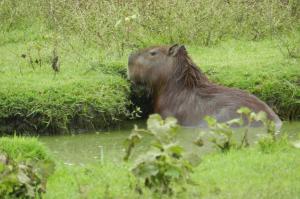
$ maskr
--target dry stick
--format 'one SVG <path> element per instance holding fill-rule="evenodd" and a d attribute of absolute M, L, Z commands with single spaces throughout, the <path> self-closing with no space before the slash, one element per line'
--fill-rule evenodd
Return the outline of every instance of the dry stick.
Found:
<path fill-rule="evenodd" d="M 83 56 L 78 52 L 77 52 L 75 47 L 71 43 L 64 34 L 62 34 L 64 41 L 70 46 L 72 50 L 75 54 L 76 55 L 75 58 L 78 62 L 81 58 L 83 59 L 87 62 L 89 62 L 89 59 Z M 60 26 L 58 23 L 56 27 L 62 31 L 63 30 L 61 26 Z M 68 49 L 60 48 L 66 51 L 68 51 Z"/>
<path fill-rule="evenodd" d="M 249 118 L 248 124 L 247 124 L 245 128 L 246 128 L 244 132 L 243 138 L 242 139 L 241 144 L 239 148 L 242 148 L 243 146 L 248 147 L 250 145 L 248 141 L 248 133 L 250 126 L 252 122 L 253 121 Z M 242 120 L 242 116 L 241 114 L 241 118 Z"/>
<path fill-rule="evenodd" d="M 91 61 L 87 58 L 83 56 L 82 55 L 82 54 L 76 51 L 75 48 L 69 41 L 65 36 L 63 33 L 62 35 L 64 39 L 64 41 L 66 41 L 76 55 L 75 57 L 78 61 L 81 58 L 85 60 L 87 62 Z M 63 29 L 59 24 L 57 21 L 57 20 L 53 13 L 53 6 L 51 3 L 50 7 L 51 7 L 50 11 L 55 24 L 56 29 L 58 30 L 58 29 L 62 31 Z M 83 21 L 84 28 L 86 31 L 87 27 L 86 22 L 84 20 L 83 14 L 80 9 L 79 9 L 81 17 L 82 22 Z M 99 42 L 98 43 L 96 39 L 95 41 L 100 45 Z M 68 51 L 66 48 L 65 51 Z"/>
<path fill-rule="evenodd" d="M 240 148 L 244 147 L 242 146 L 248 147 L 249 146 L 248 137 L 248 127 L 246 127 L 246 129 L 244 133 L 244 136 L 243 136 Z"/>
<path fill-rule="evenodd" d="M 42 60 L 40 52 L 40 49 L 38 49 L 38 54 L 39 60 L 38 60 L 40 68 L 42 67 Z"/>
<path fill-rule="evenodd" d="M 29 62 L 33 70 L 35 70 L 35 67 L 34 67 L 32 58 L 30 52 L 28 50 L 28 54 Z"/>
<path fill-rule="evenodd" d="M 56 51 L 56 46 L 53 51 L 52 64 L 52 68 L 54 71 L 54 75 L 53 79 L 55 79 L 56 75 L 60 70 L 60 67 L 59 58 Z"/>

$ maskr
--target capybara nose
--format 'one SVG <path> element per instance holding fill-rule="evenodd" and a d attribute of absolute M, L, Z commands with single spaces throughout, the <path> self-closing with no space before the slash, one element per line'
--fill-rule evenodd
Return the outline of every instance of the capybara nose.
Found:
<path fill-rule="evenodd" d="M 128 63 L 128 65 L 133 65 L 135 58 L 136 58 L 136 54 L 135 53 L 131 53 L 129 56 Z"/>

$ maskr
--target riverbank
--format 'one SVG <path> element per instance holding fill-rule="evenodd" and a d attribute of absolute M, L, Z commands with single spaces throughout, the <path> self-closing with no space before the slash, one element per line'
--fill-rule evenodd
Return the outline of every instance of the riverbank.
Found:
<path fill-rule="evenodd" d="M 300 149 L 293 149 L 285 146 L 281 146 L 272 153 L 262 153 L 258 148 L 239 151 L 231 151 L 226 154 L 217 154 L 205 157 L 199 167 L 196 168 L 192 177 L 196 184 L 184 192 L 179 198 L 232 198 L 246 198 L 250 199 L 259 198 L 296 198 L 300 195 L 299 172 L 300 158 L 299 160 Z M 138 198 L 142 197 L 130 187 L 134 187 L 135 181 L 133 177 L 128 171 L 130 166 L 123 163 L 114 164 L 108 163 L 103 164 L 93 164 L 82 167 L 78 166 L 74 166 L 60 165 L 54 175 L 50 177 L 47 187 L 49 188 L 44 198 L 80 198 L 84 197 L 89 198 L 103 198 L 107 197 L 116 198 Z M 150 193 L 144 192 L 142 198 L 152 198 Z"/>
<path fill-rule="evenodd" d="M 203 156 L 200 165 L 195 168 L 192 175 L 193 185 L 188 186 L 186 190 L 170 198 L 244 198 L 250 199 L 259 198 L 283 198 L 292 199 L 297 198 L 300 194 L 300 172 L 300 150 L 290 145 L 285 139 L 262 148 L 258 145 L 240 150 L 232 150 L 226 153 L 215 153 Z M 47 179 L 46 193 L 43 194 L 44 198 L 130 198 L 153 198 L 153 193 L 143 188 L 143 193 L 141 196 L 135 189 L 136 180 L 130 171 L 133 162 L 125 163 L 120 160 L 117 162 L 112 161 L 114 157 L 106 156 L 106 161 L 102 162 L 75 164 L 65 164 L 60 159 L 55 159 L 55 172 L 53 173 L 53 166 L 49 167 L 42 167 L 47 173 L 50 169 L 50 175 Z M 41 160 L 48 159 L 53 160 L 53 152 L 44 147 L 37 139 L 27 138 L 16 138 L 0 138 L 0 143 L 6 145 L 1 145 L 0 151 L 5 152 L 20 163 L 30 160 L 38 165 Z"/>
<path fill-rule="evenodd" d="M 107 54 L 98 46 L 85 44 L 74 37 L 68 40 L 61 40 L 59 47 L 53 46 L 53 34 L 40 27 L 33 26 L 30 28 L 2 33 L 0 37 L 0 51 L 1 55 L 0 66 L 0 129 L 2 133 L 9 134 L 16 132 L 24 134 L 56 134 L 69 133 L 76 130 L 103 129 L 120 124 L 120 121 L 125 120 L 133 116 L 128 109 L 131 105 L 130 85 L 126 78 L 127 54 L 131 51 L 127 49 L 123 56 L 111 54 Z M 193 59 L 212 81 L 231 87 L 237 87 L 253 93 L 265 101 L 284 119 L 300 119 L 300 105 L 299 101 L 300 93 L 300 63 L 299 59 L 288 56 L 282 48 L 280 41 L 275 39 L 269 39 L 258 41 L 236 40 L 228 40 L 209 47 L 199 47 L 191 45 L 186 46 Z M 58 52 L 60 64 L 60 72 L 56 73 L 51 67 L 52 56 L 54 48 Z M 150 106 L 142 102 L 141 106 Z"/>

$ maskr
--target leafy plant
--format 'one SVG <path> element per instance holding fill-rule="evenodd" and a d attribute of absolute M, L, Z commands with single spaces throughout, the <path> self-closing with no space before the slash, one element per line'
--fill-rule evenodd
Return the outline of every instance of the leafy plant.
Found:
<path fill-rule="evenodd" d="M 6 198 L 36 198 L 36 196 L 41 197 L 41 194 L 45 192 L 46 188 L 46 184 L 48 176 L 52 174 L 54 170 L 54 163 L 48 160 L 42 160 L 37 162 L 31 161 L 26 161 L 18 163 L 12 159 L 7 155 L 3 153 L 0 153 L 0 196 Z"/>
<path fill-rule="evenodd" d="M 261 111 L 257 113 L 253 112 L 247 107 L 242 107 L 236 111 L 239 115 L 240 113 L 240 117 L 231 120 L 223 123 L 219 123 L 215 118 L 209 116 L 205 117 L 205 119 L 208 125 L 209 132 L 212 136 L 211 141 L 215 146 L 223 152 L 229 151 L 230 149 L 235 148 L 239 149 L 241 148 L 248 147 L 250 143 L 248 137 L 249 130 L 251 126 L 255 122 L 259 122 L 264 125 L 267 129 L 267 133 L 273 141 L 276 139 L 274 122 L 267 119 L 266 113 Z M 239 141 L 233 137 L 234 131 L 233 126 L 238 127 L 243 127 L 243 138 Z M 197 144 L 202 143 L 202 135 L 208 132 L 201 132 L 199 138 L 194 143 Z"/>
<path fill-rule="evenodd" d="M 150 116 L 147 122 L 147 130 L 143 129 L 138 129 L 136 125 L 131 134 L 127 139 L 125 143 L 126 145 L 126 154 L 124 159 L 127 161 L 132 153 L 132 149 L 142 140 L 141 132 L 151 136 L 152 140 L 149 150 L 144 154 L 140 155 L 136 160 L 134 165 L 131 171 L 138 180 L 138 190 L 141 190 L 140 183 L 157 193 L 171 195 L 175 193 L 178 186 L 182 189 L 185 189 L 185 186 L 190 183 L 190 175 L 193 171 L 193 166 L 197 166 L 184 157 L 184 149 L 176 140 L 176 135 L 178 131 L 177 119 L 169 117 L 164 120 L 157 114 L 155 114 Z"/>

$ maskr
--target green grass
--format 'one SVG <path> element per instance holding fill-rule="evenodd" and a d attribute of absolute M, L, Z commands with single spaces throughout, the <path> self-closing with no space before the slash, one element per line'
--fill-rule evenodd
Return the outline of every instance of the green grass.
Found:
<path fill-rule="evenodd" d="M 133 0 L 127 2 L 86 1 L 78 3 L 71 1 L 57 1 L 35 0 L 18 2 L 9 0 L 1 3 L 0 12 L 0 51 L 0 134 L 11 134 L 15 131 L 21 134 L 44 134 L 69 133 L 75 129 L 101 129 L 116 125 L 130 114 L 130 86 L 125 78 L 128 53 L 133 50 L 155 44 L 186 43 L 193 58 L 210 77 L 215 82 L 248 90 L 266 101 L 285 119 L 300 119 L 299 87 L 299 60 L 300 50 L 299 45 L 300 4 L 295 0 L 286 2 L 281 0 L 271 1 L 267 0 L 246 2 L 242 0 L 230 1 L 207 0 L 170 2 L 166 1 L 154 1 L 146 2 Z M 60 74 L 55 75 L 51 67 L 52 52 L 55 48 L 61 64 Z M 140 103 L 146 107 L 150 104 Z M 131 100 L 138 103 L 137 99 Z M 25 54 L 26 58 L 20 56 Z"/>
<path fill-rule="evenodd" d="M 127 48 L 124 56 L 104 51 L 95 45 L 85 43 L 75 36 L 67 39 L 61 38 L 58 46 L 53 44 L 53 33 L 43 26 L 33 26 L 26 29 L 3 33 L 0 37 L 0 52 L 2 59 L 0 59 L 0 129 L 2 133 L 9 134 L 16 132 L 26 134 L 68 133 L 74 129 L 93 129 L 106 128 L 114 125 L 127 118 L 129 112 L 127 108 L 130 104 L 130 86 L 126 78 L 127 55 L 131 51 Z M 259 41 L 233 40 L 224 41 L 217 45 L 209 47 L 203 47 L 192 45 L 187 46 L 192 58 L 214 82 L 231 87 L 237 87 L 251 92 L 267 102 L 284 119 L 299 119 L 300 113 L 300 63 L 299 59 L 289 57 L 281 47 L 280 41 L 276 39 L 268 39 Z M 52 50 L 57 49 L 61 64 L 61 71 L 55 75 L 51 67 Z M 41 60 L 41 64 L 33 63 L 36 59 Z M 26 54 L 26 58 L 21 58 L 22 54 Z M 29 56 L 33 61 L 31 65 Z"/>
<path fill-rule="evenodd" d="M 175 2 L 162 0 L 154 1 L 140 1 L 136 0 L 128 1 L 103 1 L 99 0 L 93 1 L 90 0 L 78 3 L 71 1 L 55 1 L 51 2 L 44 0 L 36 0 L 17 2 L 10 0 L 2 3 L 0 9 L 0 18 L 4 23 L 0 24 L 0 30 L 8 31 L 27 27 L 32 24 L 42 23 L 50 29 L 60 35 L 67 37 L 74 34 L 78 36 L 80 41 L 97 44 L 104 48 L 113 52 L 124 53 L 124 49 L 131 48 L 135 46 L 141 47 L 146 46 L 155 41 L 159 43 L 169 43 L 178 42 L 201 45 L 212 45 L 229 38 L 244 38 L 248 40 L 258 40 L 269 37 L 275 34 L 280 34 L 288 32 L 292 29 L 299 27 L 300 12 L 300 6 L 297 0 L 284 1 L 280 0 L 272 0 L 250 1 L 238 0 L 232 1 L 206 0 L 198 0 L 188 1 L 180 0 Z"/>
<path fill-rule="evenodd" d="M 39 160 L 53 161 L 53 159 L 48 150 L 44 145 L 37 140 L 37 138 L 28 138 L 15 136 L 13 137 L 1 137 L 0 140 L 0 153 L 4 153 L 8 155 L 9 157 L 15 161 L 27 161 L 25 160 L 41 161 Z"/>
<path fill-rule="evenodd" d="M 268 103 L 283 119 L 300 119 L 300 59 L 289 58 L 281 50 L 281 42 L 275 39 L 273 40 L 266 40 L 258 42 L 247 42 L 239 40 L 230 40 L 210 48 L 199 48 L 191 47 L 191 54 L 195 61 L 210 77 L 214 81 L 226 86 L 240 88 L 249 91 Z"/>
<path fill-rule="evenodd" d="M 61 72 L 55 76 L 50 63 L 52 53 L 51 42 L 44 38 L 40 38 L 38 33 L 32 33 L 38 29 L 28 29 L 28 33 L 32 38 L 14 42 L 15 40 L 11 38 L 8 43 L 3 44 L 0 48 L 0 53 L 3 58 L 0 62 L 0 125 L 3 132 L 11 133 L 15 130 L 21 133 L 36 133 L 40 134 L 51 133 L 63 133 L 75 128 L 91 129 L 98 128 L 105 128 L 115 124 L 127 114 L 126 106 L 129 105 L 129 86 L 126 79 L 120 77 L 126 73 L 125 68 L 118 62 L 99 60 L 100 52 L 95 49 L 90 49 L 80 48 L 81 44 L 79 41 L 73 43 L 80 52 L 75 51 L 65 42 L 59 53 L 61 65 Z M 34 60 L 38 59 L 42 60 L 42 64 L 30 63 L 29 56 Z M 19 32 L 15 32 L 18 38 L 24 35 Z M 26 59 L 22 58 L 20 54 L 26 54 Z"/>
<path fill-rule="evenodd" d="M 300 149 L 290 149 L 280 146 L 275 152 L 269 153 L 263 153 L 260 151 L 255 149 L 251 149 L 239 151 L 232 151 L 228 154 L 216 155 L 208 157 L 204 160 L 204 164 L 197 168 L 195 178 L 201 182 L 200 187 L 204 196 L 208 196 L 218 198 L 299 198 L 300 194 L 300 189 L 299 178 L 300 180 L 299 170 L 300 160 L 299 155 Z"/>
<path fill-rule="evenodd" d="M 232 150 L 226 153 L 214 153 L 203 156 L 200 165 L 194 169 L 192 176 L 194 184 L 187 187 L 186 191 L 174 194 L 171 198 L 223 198 L 237 199 L 241 198 L 252 199 L 260 198 L 273 199 L 281 198 L 294 199 L 299 198 L 300 194 L 300 149 L 292 147 L 286 139 L 282 139 L 277 142 L 269 145 L 267 150 L 260 148 L 260 145 L 256 145 L 249 148 L 238 150 Z M 143 195 L 138 194 L 135 190 L 136 180 L 130 171 L 133 162 L 126 163 L 122 162 L 113 162 L 114 157 L 107 157 L 105 162 L 101 163 L 92 163 L 77 165 L 66 165 L 60 160 L 56 160 L 56 169 L 54 173 L 50 175 L 47 181 L 47 188 L 43 198 L 79 198 L 165 198 L 169 197 L 155 195 L 145 188 L 142 188 Z M 5 152 L 11 158 L 17 161 L 32 161 L 49 160 L 53 161 L 52 154 L 36 138 L 14 137 L 2 137 L 0 140 L 0 152 Z"/>
<path fill-rule="evenodd" d="M 257 147 L 238 151 L 234 150 L 224 154 L 221 153 L 205 156 L 201 164 L 196 168 L 192 177 L 198 185 L 189 187 L 186 192 L 172 198 L 232 198 L 276 198 L 299 198 L 300 194 L 300 150 L 289 146 L 285 143 L 281 143 L 270 153 L 264 153 Z M 78 166 L 72 166 L 60 165 L 55 173 L 49 179 L 47 186 L 47 192 L 44 198 L 142 198 L 153 198 L 150 192 L 146 191 L 142 196 L 131 190 L 135 183 L 135 180 L 128 170 L 131 166 L 123 163 L 114 164 L 107 162 L 103 164 L 90 164 L 82 167 Z"/>

